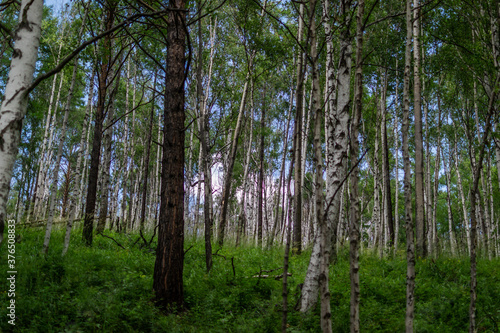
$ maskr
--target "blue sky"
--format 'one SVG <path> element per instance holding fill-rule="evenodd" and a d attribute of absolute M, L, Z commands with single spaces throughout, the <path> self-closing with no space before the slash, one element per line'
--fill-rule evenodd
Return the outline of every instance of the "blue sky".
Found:
<path fill-rule="evenodd" d="M 59 10 L 61 7 L 61 5 L 69 2 L 69 0 L 45 0 L 44 3 L 47 6 L 54 6 L 55 11 L 56 10 Z"/>

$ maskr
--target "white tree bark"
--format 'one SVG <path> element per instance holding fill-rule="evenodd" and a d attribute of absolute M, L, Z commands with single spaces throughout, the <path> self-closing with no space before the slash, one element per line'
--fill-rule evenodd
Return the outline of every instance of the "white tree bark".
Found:
<path fill-rule="evenodd" d="M 463 188 L 462 183 L 461 173 L 459 168 L 458 157 L 459 159 L 457 144 L 458 146 L 457 139 L 457 135 L 455 130 L 455 134 L 454 157 L 455 165 L 457 172 L 457 183 L 460 195 L 461 202 L 462 206 L 463 220 L 463 224 L 466 231 L 467 244 L 468 248 L 468 253 L 470 254 L 471 247 L 470 238 L 470 229 L 466 202 Z"/>
<path fill-rule="evenodd" d="M 49 106 L 47 114 L 43 140 L 40 155 L 38 169 L 38 174 L 36 187 L 38 187 L 36 191 L 37 195 L 34 199 L 34 204 L 32 208 L 35 214 L 35 219 L 38 211 L 34 209 L 39 207 L 41 200 L 40 195 L 46 189 L 42 188 L 42 183 L 44 183 L 48 168 L 49 164 L 47 158 L 47 146 L 49 138 L 49 129 L 51 129 L 51 133 L 55 126 L 56 122 L 55 122 L 57 110 L 52 114 L 52 109 L 56 88 L 57 78 L 60 76 L 56 73 L 53 78 L 51 93 L 49 100 Z M 63 44 L 62 39 L 63 41 L 64 32 L 67 24 L 63 24 L 63 27 L 61 33 L 61 41 L 59 44 L 58 54 L 57 57 L 56 64 L 59 64 Z M 61 77 L 58 96 L 60 96 L 60 93 L 64 76 L 62 74 Z M 55 104 L 58 105 L 58 99 Z"/>
<path fill-rule="evenodd" d="M 109 214 L 108 212 L 110 184 L 112 146 L 113 126 L 115 107 L 115 97 L 120 84 L 121 72 L 117 72 L 116 76 L 114 89 L 110 92 L 109 101 L 110 99 L 106 120 L 106 126 L 103 131 L 103 146 L 104 152 L 102 160 L 101 175 L 101 195 L 99 217 L 97 224 L 96 231 L 98 234 L 104 231 L 107 218 Z"/>
<path fill-rule="evenodd" d="M 80 216 L 80 211 L 81 213 L 83 199 L 85 191 L 85 187 L 87 183 L 86 178 L 88 176 L 87 169 L 88 163 L 89 161 L 88 154 L 89 156 L 90 138 L 91 129 L 89 125 L 87 132 L 84 155 L 82 173 L 79 193 L 75 216 Z M 93 111 L 93 105 L 94 104 L 90 103 L 90 117 L 92 117 Z M 93 94 L 93 86 L 92 88 L 91 94 Z"/>
<path fill-rule="evenodd" d="M 243 229 L 246 223 L 247 218 L 246 215 L 246 196 L 248 185 L 248 174 L 251 156 L 252 152 L 253 130 L 253 122 L 254 114 L 253 101 L 252 103 L 250 114 L 250 123 L 249 132 L 250 132 L 246 154 L 244 171 L 243 178 L 243 190 L 242 205 L 242 209 L 240 213 L 240 217 L 238 223 L 238 228 L 236 240 L 236 244 L 239 245 L 242 235 Z M 251 97 L 251 102 L 253 99 Z"/>
<path fill-rule="evenodd" d="M 336 232 L 340 211 L 340 192 L 345 173 L 348 144 L 348 127 L 350 96 L 351 44 L 347 22 L 342 22 L 343 27 L 341 32 L 340 45 L 340 53 L 337 86 L 337 98 L 335 98 L 335 77 L 333 65 L 333 47 L 331 27 L 329 23 L 329 8 L 328 1 L 322 0 L 323 14 L 323 25 L 325 29 L 327 48 L 327 80 L 329 80 L 329 111 L 327 140 L 328 152 L 327 157 L 325 214 L 327 218 L 327 224 L 332 232 L 332 260 L 335 256 Z M 318 291 L 318 278 L 320 271 L 320 247 L 315 245 L 319 239 L 315 243 L 303 287 L 300 308 L 300 312 L 305 312 L 312 308 L 317 301 Z M 348 12 L 350 1 L 342 1 L 342 16 Z"/>
<path fill-rule="evenodd" d="M 430 223 L 431 229 L 429 232 L 432 235 L 431 240 L 431 244 L 429 245 L 430 253 L 431 255 L 436 254 L 437 256 L 437 206 L 439 187 L 439 177 L 441 149 L 441 140 L 440 136 L 441 126 L 441 116 L 440 99 L 438 95 L 438 116 L 437 139 L 437 144 L 435 161 L 434 176 L 433 200 L 432 219 L 432 223 Z"/>
<path fill-rule="evenodd" d="M 22 122 L 26 113 L 28 97 L 24 92 L 28 89 L 33 80 L 41 31 L 41 26 L 43 10 L 43 0 L 22 0 L 18 26 L 15 32 L 14 41 L 15 41 L 8 80 L 5 89 L 4 98 L 0 107 L 0 245 L 3 240 L 4 221 L 6 220 L 6 209 L 14 164 L 17 154 L 22 127 Z"/>
<path fill-rule="evenodd" d="M 64 80 L 64 75 L 61 75 L 57 96 L 55 101 L 53 117 L 52 117 L 51 121 L 45 154 L 42 157 L 41 168 L 39 180 L 40 182 L 37 200 L 35 203 L 35 217 L 39 219 L 40 215 L 44 219 L 46 211 L 46 205 L 47 197 L 49 193 L 47 186 L 50 176 L 49 172 L 47 172 L 51 169 L 52 161 L 52 154 L 53 156 L 52 146 L 54 135 L 55 128 L 57 127 L 57 114 L 59 102 Z"/>
<path fill-rule="evenodd" d="M 127 60 L 126 88 L 125 103 L 125 114 L 124 127 L 125 125 L 123 140 L 124 148 L 124 152 L 129 152 L 129 101 L 130 79 L 130 56 Z M 127 189 L 130 193 L 129 178 L 130 180 L 129 157 L 129 153 L 126 153 L 124 160 L 124 174 L 122 186 L 122 194 L 121 203 L 120 214 L 122 218 L 122 224 L 125 225 L 127 223 L 125 211 L 126 211 L 126 205 Z M 157 169 L 156 175 L 158 175 L 158 171 Z M 117 229 L 121 228 L 117 225 Z M 158 148 L 159 151 L 159 145 Z"/>
<path fill-rule="evenodd" d="M 398 112 L 399 108 L 399 93 L 398 95 L 399 81 L 398 62 L 396 59 L 396 75 L 395 98 L 396 106 L 395 110 L 394 123 L 394 133 L 395 153 L 394 151 L 395 159 L 395 205 L 394 209 L 395 217 L 394 221 L 395 227 L 395 233 L 394 248 L 396 254 L 398 249 L 399 221 L 399 159 L 399 126 L 398 122 L 399 116 Z"/>
<path fill-rule="evenodd" d="M 92 72 L 89 83 L 89 97 L 88 104 L 86 108 L 86 112 L 83 120 L 82 131 L 80 141 L 79 150 L 75 172 L 76 172 L 75 179 L 75 183 L 76 192 L 71 199 L 70 204 L 69 214 L 64 241 L 62 256 L 66 254 L 69 247 L 71 233 L 73 222 L 77 215 L 77 203 L 81 196 L 81 192 L 80 182 L 82 178 L 82 171 L 81 166 L 85 157 L 84 153 L 86 146 L 86 134 L 89 130 L 88 128 L 90 113 L 90 105 L 92 102 L 93 88 L 92 83 L 95 75 L 95 71 Z"/>
<path fill-rule="evenodd" d="M 254 51 L 250 57 L 249 64 L 249 70 L 246 77 L 241 99 L 237 121 L 236 125 L 228 158 L 228 165 L 224 179 L 224 183 L 222 197 L 218 234 L 218 243 L 221 248 L 223 245 L 227 220 L 228 203 L 230 192 L 233 173 L 233 169 L 237 151 L 238 141 L 241 129 L 242 119 L 244 114 L 249 84 L 252 68 L 253 58 L 256 56 Z"/>
<path fill-rule="evenodd" d="M 66 138 L 66 133 L 70 108 L 74 90 L 78 66 L 78 57 L 76 57 L 73 69 L 71 82 L 65 106 L 62 128 L 60 133 L 58 149 L 56 158 L 56 162 L 55 167 L 53 171 L 52 180 L 50 188 L 49 211 L 43 247 L 43 253 L 47 255 L 48 251 L 54 217 L 54 211 L 59 179 L 59 172 L 63 150 L 64 143 Z"/>
<path fill-rule="evenodd" d="M 447 195 L 447 204 L 448 218 L 448 222 L 450 242 L 450 249 L 453 256 L 457 255 L 456 254 L 456 248 L 455 235 L 453 229 L 452 219 L 451 204 L 450 190 L 451 184 L 451 145 L 449 145 L 449 150 L 450 154 L 449 159 L 449 167 L 447 166 L 445 157 L 444 152 L 444 148 L 442 153 L 443 155 L 443 164 L 446 177 Z"/>

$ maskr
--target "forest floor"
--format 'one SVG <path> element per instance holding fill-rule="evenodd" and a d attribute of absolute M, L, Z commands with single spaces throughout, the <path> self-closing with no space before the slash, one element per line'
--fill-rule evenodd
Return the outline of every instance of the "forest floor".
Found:
<path fill-rule="evenodd" d="M 0 332 L 264 332 L 280 332 L 282 303 L 282 281 L 271 278 L 255 278 L 261 271 L 277 269 L 283 266 L 283 248 L 264 250 L 249 245 L 236 248 L 228 244 L 214 256 L 213 270 L 206 274 L 203 242 L 186 239 L 185 246 L 184 276 L 186 311 L 164 316 L 151 304 L 154 261 L 154 251 L 140 248 L 141 240 L 134 244 L 139 236 L 106 232 L 126 249 L 119 247 L 113 240 L 95 235 L 93 247 L 85 247 L 81 239 L 81 230 L 75 228 L 69 251 L 65 257 L 61 258 L 64 229 L 53 231 L 49 255 L 41 255 L 44 229 L 16 229 L 21 238 L 16 245 L 16 315 L 15 326 L 9 325 L 6 311 L 9 303 L 6 241 L 0 249 Z M 415 332 L 468 332 L 469 278 L 470 270 L 467 258 L 452 258 L 443 256 L 437 259 L 417 260 Z M 361 327 L 364 332 L 404 332 L 406 263 L 403 251 L 393 258 L 381 259 L 372 254 L 364 253 L 360 257 L 361 297 Z M 500 332 L 500 259 L 489 261 L 481 258 L 478 263 L 478 332 Z M 331 266 L 330 283 L 333 324 L 333 332 L 348 332 L 350 287 L 347 250 L 342 250 L 336 264 Z M 289 332 L 319 332 L 319 309 L 305 315 L 293 310 L 299 296 L 299 284 L 303 282 L 307 268 L 310 251 L 305 251 L 302 255 L 291 258 L 289 284 Z M 282 273 L 278 270 L 266 274 L 277 275 Z"/>

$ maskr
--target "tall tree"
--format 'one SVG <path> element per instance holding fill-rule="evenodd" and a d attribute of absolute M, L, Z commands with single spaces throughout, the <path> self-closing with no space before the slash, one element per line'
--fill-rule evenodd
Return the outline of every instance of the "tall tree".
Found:
<path fill-rule="evenodd" d="M 23 119 L 26 113 L 28 98 L 27 93 L 33 80 L 41 31 L 41 27 L 43 11 L 43 0 L 22 0 L 19 17 L 18 25 L 14 33 L 14 44 L 8 80 L 5 88 L 4 97 L 0 109 L 0 245 L 3 240 L 4 225 L 6 218 L 6 209 L 14 164 L 17 155 L 21 132 Z"/>
<path fill-rule="evenodd" d="M 155 105 L 156 101 L 155 90 L 153 90 L 153 94 L 151 104 L 151 109 L 149 119 L 149 128 L 146 141 L 146 151 L 144 167 L 143 191 L 142 195 L 141 204 L 141 215 L 139 223 L 139 229 L 141 233 L 144 229 L 146 217 L 146 203 L 148 187 L 150 163 L 151 150 L 151 146 L 153 127 L 155 115 Z M 154 77 L 153 88 L 156 88 L 157 76 L 155 73 Z"/>
<path fill-rule="evenodd" d="M 424 179 L 423 139 L 422 126 L 421 88 L 421 58 L 420 35 L 420 27 L 421 13 L 419 0 L 413 0 L 413 42 L 414 74 L 414 112 L 415 134 L 415 204 L 416 208 L 415 213 L 416 237 L 416 251 L 418 256 L 425 256 L 427 251 L 426 249 L 425 238 Z"/>
<path fill-rule="evenodd" d="M 163 150 L 161 180 L 161 194 L 158 237 L 158 241 L 153 279 L 153 289 L 155 293 L 155 303 L 160 307 L 166 310 L 173 310 L 172 307 L 182 307 L 184 300 L 183 288 L 184 234 L 184 168 L 185 152 L 184 148 L 185 126 L 185 94 L 184 82 L 186 75 L 185 70 L 186 60 L 185 52 L 186 46 L 186 0 L 170 0 L 167 21 L 167 61 L 165 77 L 165 93 Z"/>
<path fill-rule="evenodd" d="M 296 111 L 294 129 L 294 143 L 295 151 L 294 155 L 295 161 L 294 184 L 294 201 L 293 236 L 292 253 L 299 254 L 302 249 L 302 186 L 301 182 L 302 178 L 301 162 L 302 154 L 302 127 L 303 99 L 304 77 L 305 66 L 304 63 L 304 55 L 300 44 L 303 38 L 304 20 L 304 5 L 302 2 L 299 6 L 297 42 L 299 43 L 299 53 L 297 57 L 296 81 L 295 100 Z"/>
<path fill-rule="evenodd" d="M 98 96 L 96 108 L 94 130 L 90 166 L 89 172 L 83 231 L 82 235 L 84 241 L 88 246 L 92 246 L 94 217 L 96 207 L 98 179 L 104 121 L 106 116 L 106 100 L 108 88 L 110 86 L 111 72 L 113 63 L 112 50 L 112 35 L 107 35 L 102 41 L 102 46 L 99 48 L 102 53 L 98 73 Z M 113 27 L 117 6 L 116 2 L 112 0 L 107 0 L 105 8 L 104 29 L 109 30 Z"/>
<path fill-rule="evenodd" d="M 264 151 L 265 135 L 264 131 L 265 127 L 266 103 L 265 104 L 266 92 L 266 86 L 264 85 L 262 100 L 261 120 L 260 135 L 259 163 L 260 163 L 259 169 L 258 192 L 259 190 L 258 199 L 258 244 L 260 248 L 262 246 L 263 232 L 263 204 L 264 180 Z"/>
<path fill-rule="evenodd" d="M 350 301 L 350 333 L 360 332 L 360 292 L 359 259 L 360 224 L 359 183 L 359 170 L 357 166 L 357 162 L 359 155 L 359 128 L 363 106 L 362 102 L 363 94 L 363 63 L 362 59 L 364 28 L 364 0 L 358 2 L 358 8 L 356 16 L 356 55 L 355 74 L 353 119 L 351 124 L 350 135 L 350 159 L 352 171 L 350 178 L 350 216 L 349 233 L 350 249 L 349 253 L 351 292 Z"/>
<path fill-rule="evenodd" d="M 406 235 L 406 255 L 407 259 L 406 296 L 406 305 L 405 328 L 406 333 L 413 333 L 413 327 L 415 300 L 414 296 L 415 280 L 415 261 L 414 228 L 412 213 L 412 206 L 411 171 L 409 147 L 409 122 L 410 100 L 410 77 L 411 55 L 412 23 L 412 0 L 406 0 L 406 39 L 405 56 L 404 79 L 404 88 L 403 93 L 404 103 L 402 127 L 402 131 L 403 135 L 402 142 L 404 169 L 404 184 Z"/>

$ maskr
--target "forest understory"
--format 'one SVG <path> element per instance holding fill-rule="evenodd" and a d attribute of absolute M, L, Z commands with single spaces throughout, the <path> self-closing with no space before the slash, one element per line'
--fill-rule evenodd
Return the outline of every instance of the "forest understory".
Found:
<path fill-rule="evenodd" d="M 173 332 L 279 332 L 281 328 L 282 304 L 282 281 L 273 277 L 282 273 L 283 248 L 261 249 L 248 243 L 236 248 L 230 244 L 215 255 L 212 271 L 206 274 L 203 242 L 187 238 L 185 246 L 185 310 L 166 315 L 159 311 L 151 301 L 153 294 L 151 289 L 154 263 L 154 251 L 141 247 L 143 242 L 138 234 L 122 234 L 106 231 L 106 235 L 114 238 L 124 249 L 108 238 L 97 236 L 93 248 L 88 247 L 77 237 L 63 259 L 60 255 L 63 245 L 64 229 L 54 230 L 52 247 L 47 256 L 40 255 L 43 233 L 41 229 L 29 228 L 17 230 L 21 237 L 17 246 L 19 262 L 17 280 L 17 320 L 15 328 L 0 319 L 0 332 Z M 468 332 L 469 280 L 470 269 L 467 257 L 454 257 L 443 255 L 438 258 L 417 260 L 415 324 L 415 332 Z M 367 250 L 360 257 L 361 292 L 360 319 L 364 332 L 404 332 L 406 258 L 402 252 L 380 259 L 379 255 Z M 491 261 L 482 258 L 478 262 L 478 332 L 498 332 L 500 321 L 500 262 L 497 258 Z M 306 315 L 294 310 L 300 294 L 299 285 L 303 283 L 310 255 L 310 249 L 290 260 L 288 332 L 320 332 L 318 306 Z M 349 332 L 349 272 L 348 247 L 339 251 L 338 261 L 330 267 L 330 284 L 333 332 Z M 5 281 L 7 268 L 3 259 L 0 263 L 0 279 Z M 6 304 L 7 294 L 3 292 L 0 296 L 0 304 Z M 0 308 L 0 318 L 5 318 L 6 307 Z M 272 276 L 258 279 L 259 274 Z M 151 235 L 144 235 L 148 241 Z"/>
<path fill-rule="evenodd" d="M 39 332 L 349 332 L 500 332 L 500 1 L 424 0 L 149 0 L 0 0 L 0 331 Z"/>

